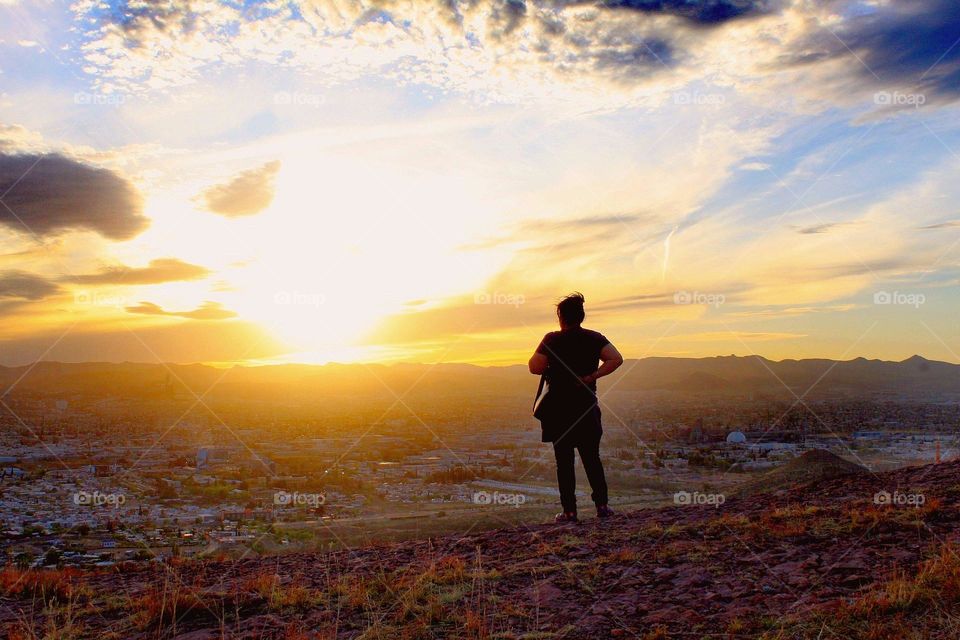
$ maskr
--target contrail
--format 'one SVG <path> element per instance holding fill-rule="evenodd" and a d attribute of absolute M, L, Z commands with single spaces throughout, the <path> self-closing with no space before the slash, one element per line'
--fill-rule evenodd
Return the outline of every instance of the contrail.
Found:
<path fill-rule="evenodd" d="M 662 268 L 661 282 L 664 282 L 667 270 L 669 260 L 670 248 L 670 241 L 673 235 L 677 231 L 677 226 L 674 226 L 670 232 L 666 237 L 664 241 L 664 254 Z"/>

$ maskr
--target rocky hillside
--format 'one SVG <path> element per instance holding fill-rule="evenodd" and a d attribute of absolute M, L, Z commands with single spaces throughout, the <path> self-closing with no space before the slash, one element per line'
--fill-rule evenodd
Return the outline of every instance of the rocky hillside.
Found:
<path fill-rule="evenodd" d="M 681 506 L 622 514 L 609 521 L 587 520 L 577 525 L 537 525 L 389 546 L 234 561 L 186 562 L 79 575 L 64 572 L 3 574 L 0 621 L 10 637 L 103 638 L 536 638 L 956 638 L 960 598 L 960 564 L 954 551 L 960 529 L 960 462 L 872 474 L 868 472 L 832 478 L 743 498 L 728 497 L 720 506 Z"/>
<path fill-rule="evenodd" d="M 809 483 L 846 475 L 870 473 L 865 467 L 822 449 L 812 449 L 789 461 L 738 486 L 736 494 L 742 496 L 783 489 L 799 483 Z"/>

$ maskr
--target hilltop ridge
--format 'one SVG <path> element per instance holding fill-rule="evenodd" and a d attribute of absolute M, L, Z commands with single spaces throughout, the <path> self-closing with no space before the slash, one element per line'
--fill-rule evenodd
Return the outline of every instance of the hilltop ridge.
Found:
<path fill-rule="evenodd" d="M 718 507 L 681 505 L 622 514 L 608 521 L 587 520 L 578 525 L 534 525 L 317 554 L 175 563 L 47 579 L 5 577 L 0 602 L 0 624 L 9 631 L 29 621 L 37 629 L 47 628 L 58 610 L 41 606 L 52 592 L 71 603 L 75 637 L 176 638 L 483 638 L 730 637 L 817 638 L 821 637 L 954 638 L 951 619 L 960 611 L 960 562 L 954 552 L 960 519 L 960 461 L 881 473 L 857 473 L 790 487 L 779 492 L 739 498 L 729 497 Z"/>
<path fill-rule="evenodd" d="M 846 475 L 870 473 L 866 468 L 854 462 L 849 461 L 829 451 L 822 449 L 811 449 L 784 464 L 751 479 L 737 487 L 737 495 L 750 495 L 762 492 L 781 490 L 796 484 L 808 483 Z"/>

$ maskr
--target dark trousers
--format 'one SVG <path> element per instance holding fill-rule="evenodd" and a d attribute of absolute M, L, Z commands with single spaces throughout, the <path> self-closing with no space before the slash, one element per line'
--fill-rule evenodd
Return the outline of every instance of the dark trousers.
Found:
<path fill-rule="evenodd" d="M 565 512 L 576 512 L 576 478 L 574 464 L 574 449 L 578 451 L 592 490 L 591 498 L 597 507 L 608 504 L 608 492 L 603 468 L 599 455 L 600 433 L 575 437 L 569 437 L 575 434 L 568 434 L 558 442 L 553 442 L 557 468 L 557 477 L 562 507 Z"/>

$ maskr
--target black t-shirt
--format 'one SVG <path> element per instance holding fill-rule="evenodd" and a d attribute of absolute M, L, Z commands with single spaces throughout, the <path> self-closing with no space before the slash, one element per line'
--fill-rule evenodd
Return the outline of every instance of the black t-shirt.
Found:
<path fill-rule="evenodd" d="M 535 351 L 547 356 L 549 365 L 547 374 L 552 389 L 584 389 L 584 384 L 579 378 L 597 371 L 601 351 L 610 341 L 598 332 L 579 327 L 547 333 Z M 596 382 L 590 385 L 591 391 L 596 392 Z"/>

